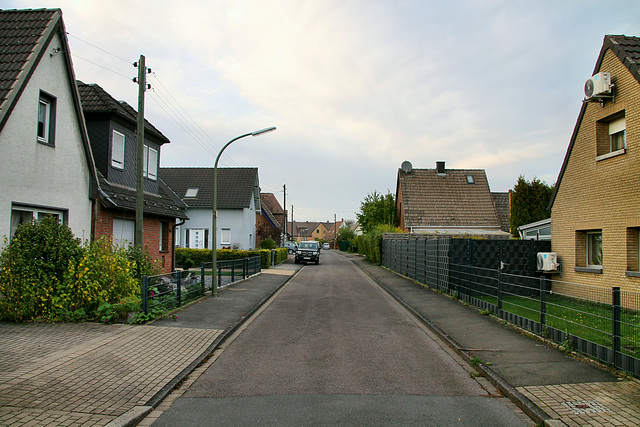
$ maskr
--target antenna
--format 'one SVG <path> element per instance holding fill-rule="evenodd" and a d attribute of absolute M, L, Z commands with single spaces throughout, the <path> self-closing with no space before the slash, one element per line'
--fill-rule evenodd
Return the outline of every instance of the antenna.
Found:
<path fill-rule="evenodd" d="M 407 173 L 411 172 L 412 168 L 412 164 L 408 161 L 404 161 L 401 166 L 401 169 L 406 173 Z"/>

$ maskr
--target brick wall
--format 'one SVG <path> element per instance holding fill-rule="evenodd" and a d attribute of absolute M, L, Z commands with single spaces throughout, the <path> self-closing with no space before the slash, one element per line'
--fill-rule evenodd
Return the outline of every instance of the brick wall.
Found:
<path fill-rule="evenodd" d="M 167 219 L 145 215 L 143 219 L 143 231 L 144 229 L 143 244 L 151 256 L 160 266 L 163 273 L 167 273 L 171 272 L 171 264 L 172 254 L 171 250 L 173 243 L 171 229 L 175 224 L 175 220 L 171 221 L 167 221 Z M 106 209 L 98 202 L 95 224 L 95 237 L 109 236 L 113 236 L 113 218 L 121 218 L 135 220 L 135 213 L 124 211 Z M 165 223 L 165 230 L 168 234 L 166 239 L 167 245 L 166 250 L 160 251 L 162 222 L 168 222 L 168 227 Z"/>
<path fill-rule="evenodd" d="M 615 103 L 608 99 L 602 107 L 598 102 L 587 103 L 584 116 L 578 128 L 574 145 L 569 157 L 564 174 L 560 183 L 552 211 L 552 248 L 559 256 L 563 264 L 561 276 L 554 276 L 559 280 L 581 284 L 606 287 L 620 286 L 623 290 L 640 292 L 640 278 L 626 276 L 625 271 L 638 269 L 637 232 L 634 239 L 631 228 L 640 226 L 640 85 L 627 69 L 611 51 L 606 51 L 599 71 L 608 72 L 616 79 L 616 96 Z M 602 124 L 622 114 L 626 117 L 627 150 L 624 154 L 596 161 L 597 153 L 602 153 L 604 141 L 608 139 L 608 130 Z M 575 271 L 575 266 L 584 266 L 586 262 L 584 239 L 588 230 L 602 230 L 603 248 L 602 274 Z"/>

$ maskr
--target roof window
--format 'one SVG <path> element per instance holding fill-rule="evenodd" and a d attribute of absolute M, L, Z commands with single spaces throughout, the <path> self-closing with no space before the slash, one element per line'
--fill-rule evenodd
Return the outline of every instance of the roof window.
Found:
<path fill-rule="evenodd" d="M 199 188 L 188 188 L 185 195 L 185 198 L 196 198 L 199 190 Z"/>
<path fill-rule="evenodd" d="M 469 174 L 467 174 L 466 177 L 467 184 L 475 184 L 475 180 L 473 175 Z"/>

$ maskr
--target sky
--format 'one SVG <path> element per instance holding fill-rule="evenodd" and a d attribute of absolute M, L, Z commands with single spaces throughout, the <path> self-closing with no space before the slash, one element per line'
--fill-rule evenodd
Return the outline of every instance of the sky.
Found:
<path fill-rule="evenodd" d="M 237 136 L 274 125 L 277 131 L 236 141 L 224 151 L 219 167 L 258 167 L 262 192 L 274 193 L 282 205 L 286 184 L 286 209 L 293 208 L 295 221 L 329 221 L 354 218 L 367 194 L 395 192 L 398 169 L 406 159 L 416 168 L 435 168 L 436 160 L 453 169 L 485 169 L 493 193 L 511 190 L 520 175 L 553 184 L 557 179 L 584 96 L 584 82 L 591 76 L 606 34 L 640 35 L 640 0 L 539 0 L 239 0 L 177 1 L 155 0 L 60 0 L 2 1 L 2 9 L 62 8 L 77 79 L 100 85 L 115 98 L 137 107 L 138 87 L 132 80 L 138 73 L 132 64 L 144 54 L 151 88 L 145 93 L 145 117 L 172 142 L 161 147 L 161 167 L 212 167 L 221 147 Z"/>

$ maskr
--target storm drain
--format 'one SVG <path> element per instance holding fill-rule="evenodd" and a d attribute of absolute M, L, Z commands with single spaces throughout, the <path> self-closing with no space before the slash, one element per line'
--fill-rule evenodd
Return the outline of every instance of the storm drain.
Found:
<path fill-rule="evenodd" d="M 602 404 L 596 401 L 568 401 L 561 404 L 568 409 L 574 414 L 578 415 L 583 414 L 596 413 L 600 413 L 609 412 L 608 408 Z"/>

